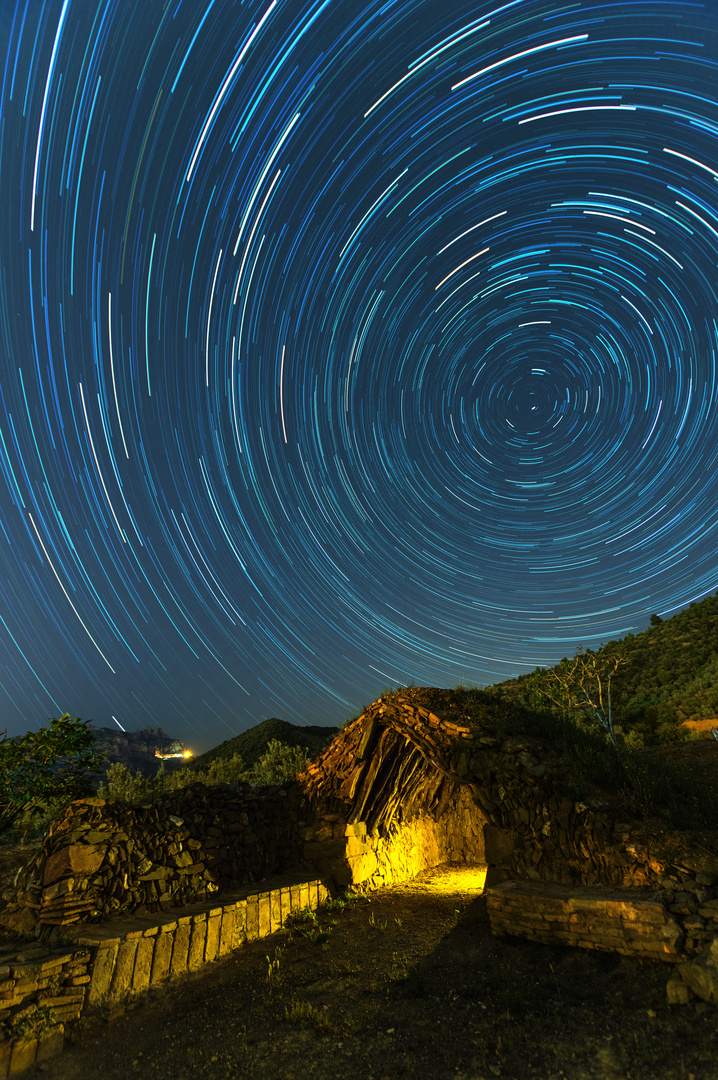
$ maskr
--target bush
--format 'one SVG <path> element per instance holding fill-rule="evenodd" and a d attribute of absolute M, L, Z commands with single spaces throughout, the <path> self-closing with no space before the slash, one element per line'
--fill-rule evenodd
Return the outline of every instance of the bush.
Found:
<path fill-rule="evenodd" d="M 157 801 L 167 794 L 197 783 L 209 786 L 240 781 L 247 781 L 249 777 L 240 754 L 236 753 L 230 758 L 212 760 L 205 770 L 195 771 L 185 766 L 176 770 L 166 771 L 163 761 L 154 777 L 145 777 L 138 770 L 133 777 L 127 766 L 121 763 L 114 763 L 108 767 L 105 779 L 99 786 L 98 794 L 101 798 L 118 800 L 132 805 L 147 801 Z"/>
<path fill-rule="evenodd" d="M 250 779 L 252 783 L 260 785 L 276 785 L 295 778 L 298 772 L 304 768 L 310 756 L 307 747 L 288 746 L 273 738 L 269 743 L 266 752 L 259 760 L 250 774 Z"/>
<path fill-rule="evenodd" d="M 186 766 L 166 772 L 163 762 L 154 777 L 143 776 L 139 771 L 133 775 L 123 763 L 114 763 L 107 768 L 105 779 L 100 785 L 98 791 L 99 797 L 135 805 L 147 801 L 155 802 L 172 792 L 199 783 L 209 787 L 225 783 L 245 782 L 254 785 L 277 785 L 295 778 L 297 773 L 304 768 L 310 756 L 307 748 L 287 745 L 273 738 L 269 743 L 266 751 L 251 770 L 247 769 L 240 754 L 236 753 L 230 758 L 214 758 L 203 771 Z"/>
<path fill-rule="evenodd" d="M 24 1008 L 11 1019 L 0 1022 L 0 1029 L 5 1037 L 10 1040 L 19 1040 L 31 1038 L 39 1039 L 52 1030 L 57 1022 L 52 1007 L 44 1005 L 37 1005 L 33 1003 Z"/>

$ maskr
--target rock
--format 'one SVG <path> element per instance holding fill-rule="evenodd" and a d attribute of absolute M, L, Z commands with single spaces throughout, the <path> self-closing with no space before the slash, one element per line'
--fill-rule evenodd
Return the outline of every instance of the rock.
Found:
<path fill-rule="evenodd" d="M 89 729 L 94 736 L 94 749 L 98 753 L 106 755 L 103 763 L 105 768 L 112 763 L 122 763 L 133 773 L 138 771 L 145 776 L 151 776 L 155 774 L 162 760 L 156 753 L 164 754 L 184 750 L 184 744 L 168 735 L 159 727 L 149 728 L 134 732 L 128 732 L 91 725 Z M 165 763 L 165 768 L 170 770 L 183 764 L 182 758 L 170 758 Z"/>
<path fill-rule="evenodd" d="M 32 909 L 28 908 L 24 908 L 12 911 L 7 910 L 4 912 L 0 913 L 0 924 L 13 933 L 25 936 L 28 936 L 34 933 L 37 923 L 37 919 Z"/>
<path fill-rule="evenodd" d="M 44 884 L 49 885 L 56 881 L 68 872 L 82 873 L 91 873 L 98 869 L 102 863 L 106 850 L 106 845 L 74 844 L 66 848 L 62 848 L 47 859 L 44 872 Z"/>
<path fill-rule="evenodd" d="M 486 824 L 484 828 L 485 854 L 487 864 L 501 864 L 510 857 L 514 849 L 514 837 L 511 831 Z"/>
<path fill-rule="evenodd" d="M 679 969 L 681 976 L 695 994 L 706 1001 L 718 1006 L 718 938 L 714 938 L 712 942 L 695 958 L 680 965 Z"/>
<path fill-rule="evenodd" d="M 694 995 L 689 985 L 680 978 L 674 975 L 668 981 L 666 985 L 666 999 L 668 1005 L 686 1005 L 693 999 Z"/>

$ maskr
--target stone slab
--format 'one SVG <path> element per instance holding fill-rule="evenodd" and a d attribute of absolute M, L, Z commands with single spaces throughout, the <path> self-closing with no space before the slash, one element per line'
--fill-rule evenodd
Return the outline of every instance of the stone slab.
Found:
<path fill-rule="evenodd" d="M 256 940 L 259 936 L 259 906 L 257 898 L 248 897 L 246 904 L 246 929 L 247 939 L 250 941 Z"/>
<path fill-rule="evenodd" d="M 119 942 L 109 947 L 98 949 L 93 967 L 87 1000 L 87 1004 L 92 1007 L 99 1005 L 107 998 L 112 980 L 115 962 L 119 948 Z"/>
<path fill-rule="evenodd" d="M 203 966 L 205 956 L 205 948 L 207 929 L 207 920 L 200 920 L 192 924 L 191 929 L 187 965 L 188 971 L 196 971 Z"/>
<path fill-rule="evenodd" d="M 132 984 L 132 994 L 141 993 L 149 987 L 150 983 L 155 942 L 155 938 L 142 936 L 137 942 Z"/>
<path fill-rule="evenodd" d="M 268 893 L 258 895 L 258 937 L 268 936 L 271 931 L 271 920 L 270 897 Z"/>
<path fill-rule="evenodd" d="M 40 1039 L 38 1041 L 36 1057 L 36 1062 L 40 1063 L 54 1056 L 62 1050 L 64 1045 L 64 1024 L 57 1024 L 54 1028 Z"/>
<path fill-rule="evenodd" d="M 217 957 L 219 945 L 221 922 L 221 914 L 211 915 L 207 922 L 207 929 L 205 945 L 204 963 L 213 962 Z"/>
<path fill-rule="evenodd" d="M 11 1078 L 18 1076 L 35 1063 L 38 1043 L 38 1039 L 23 1039 L 13 1043 L 7 1076 Z"/>
<path fill-rule="evenodd" d="M 232 943 L 235 911 L 231 908 L 225 908 L 222 915 L 218 953 L 219 957 L 226 955 L 232 950 Z"/>
<path fill-rule="evenodd" d="M 174 941 L 174 932 L 169 931 L 160 933 L 155 939 L 153 955 L 153 960 L 151 972 L 151 985 L 163 982 L 169 977 L 171 959 Z"/>
<path fill-rule="evenodd" d="M 627 897 L 626 890 L 562 885 L 542 882 L 507 881 L 486 888 L 487 905 L 493 932 L 508 933 L 547 943 L 554 942 L 586 948 L 594 948 L 676 962 L 682 959 L 680 951 L 681 935 L 680 928 L 661 901 L 652 894 L 634 891 Z"/>
<path fill-rule="evenodd" d="M 138 944 L 138 939 L 131 939 L 120 944 L 115 962 L 112 980 L 108 997 L 111 1002 L 118 1002 L 125 998 L 131 987 L 135 960 Z"/>
<path fill-rule="evenodd" d="M 282 917 L 281 894 L 281 890 L 273 890 L 269 895 L 270 917 L 270 933 L 275 933 L 282 927 Z"/>
<path fill-rule="evenodd" d="M 174 978 L 187 972 L 188 955 L 191 929 L 190 925 L 188 923 L 178 926 L 174 934 L 174 940 L 170 968 L 170 977 Z"/>

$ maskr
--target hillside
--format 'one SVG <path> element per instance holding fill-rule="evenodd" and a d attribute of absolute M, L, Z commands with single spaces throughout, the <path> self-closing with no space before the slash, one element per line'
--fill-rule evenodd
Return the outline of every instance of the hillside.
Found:
<path fill-rule="evenodd" d="M 718 717 L 718 593 L 692 605 L 668 619 L 652 616 L 652 625 L 639 635 L 630 634 L 620 640 L 608 642 L 597 651 L 600 655 L 620 649 L 627 661 L 613 681 L 614 722 L 627 730 L 636 730 L 648 743 L 669 741 L 683 736 L 680 726 L 684 721 Z M 493 690 L 506 700 L 532 707 L 538 705 L 534 692 L 536 672 L 497 685 Z M 568 661 L 565 657 L 554 669 L 558 670 Z"/>
<path fill-rule="evenodd" d="M 332 739 L 339 729 L 335 727 L 311 726 L 301 727 L 276 718 L 269 718 L 237 736 L 198 756 L 188 763 L 189 769 L 197 771 L 206 769 L 209 764 L 218 759 L 228 759 L 239 753 L 246 767 L 251 768 L 266 751 L 270 740 L 277 740 L 285 745 L 305 747 L 313 757 Z"/>

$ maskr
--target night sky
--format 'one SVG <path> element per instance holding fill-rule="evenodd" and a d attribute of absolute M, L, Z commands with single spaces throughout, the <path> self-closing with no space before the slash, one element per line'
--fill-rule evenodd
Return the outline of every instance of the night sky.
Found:
<path fill-rule="evenodd" d="M 645 626 L 652 611 L 667 615 L 718 589 L 718 4 L 517 0 L 496 6 L 450 0 L 258 0 L 1 0 L 0 28 L 0 725 L 15 735 L 63 712 L 130 730 L 158 724 L 200 751 L 273 714 L 295 723 L 338 723 L 398 683 L 447 686 L 500 681 Z"/>

